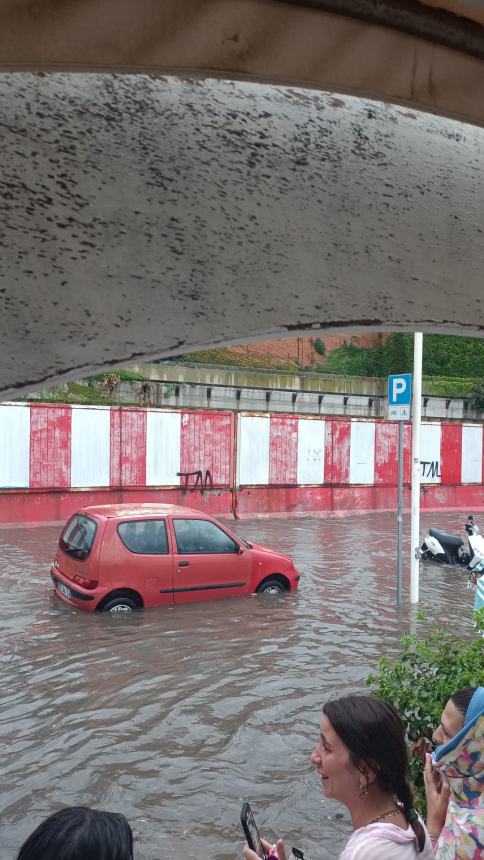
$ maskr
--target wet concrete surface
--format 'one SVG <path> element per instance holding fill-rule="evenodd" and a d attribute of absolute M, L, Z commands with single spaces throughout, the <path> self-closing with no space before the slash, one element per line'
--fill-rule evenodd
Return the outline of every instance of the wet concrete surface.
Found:
<path fill-rule="evenodd" d="M 52 596 L 49 571 L 60 527 L 0 528 L 0 589 L 2 612 L 0 743 L 2 774 L 0 793 L 1 858 L 13 858 L 21 842 L 44 817 L 65 804 L 82 804 L 124 812 L 138 835 L 135 860 L 240 857 L 243 841 L 238 818 L 242 799 L 251 800 L 261 832 L 271 838 L 282 835 L 317 858 L 336 858 L 350 831 L 347 810 L 326 799 L 307 759 L 317 738 L 321 706 L 328 697 L 363 689 L 365 677 L 382 655 L 395 653 L 399 636 L 410 629 L 424 633 L 435 621 L 471 637 L 472 592 L 467 591 L 465 571 L 426 563 L 421 565 L 421 603 L 427 618 L 422 622 L 408 602 L 408 540 L 405 555 L 404 606 L 397 610 L 395 586 L 396 515 L 376 514 L 340 519 L 275 519 L 227 523 L 236 532 L 291 555 L 302 574 L 299 592 L 280 598 L 251 597 L 148 610 L 123 618 L 74 611 Z M 422 527 L 437 525 L 461 532 L 465 514 L 423 514 Z"/>

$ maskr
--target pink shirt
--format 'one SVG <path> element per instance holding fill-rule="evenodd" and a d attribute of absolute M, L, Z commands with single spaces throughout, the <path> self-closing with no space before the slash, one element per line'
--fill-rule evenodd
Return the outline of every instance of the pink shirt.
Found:
<path fill-rule="evenodd" d="M 394 824 L 382 822 L 378 822 L 358 829 L 354 831 L 338 860 L 433 860 L 434 856 L 430 840 L 427 831 L 425 845 L 422 852 L 418 854 L 418 850 L 413 829 L 409 825 L 406 830 Z"/>

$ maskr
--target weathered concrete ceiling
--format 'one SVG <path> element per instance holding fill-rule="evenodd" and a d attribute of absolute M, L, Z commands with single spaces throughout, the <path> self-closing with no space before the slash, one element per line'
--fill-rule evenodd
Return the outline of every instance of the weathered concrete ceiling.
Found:
<path fill-rule="evenodd" d="M 141 76 L 0 74 L 0 120 L 2 131 L 2 162 L 0 170 L 0 334 L 2 346 L 0 389 L 2 397 L 61 378 L 146 357 L 174 354 L 197 347 L 319 329 L 404 328 L 427 327 L 454 333 L 480 334 L 484 325 L 482 232 L 484 225 L 482 161 L 484 130 L 402 108 L 312 91 L 219 80 L 199 82 Z"/>
<path fill-rule="evenodd" d="M 481 333 L 483 207 L 481 159 L 482 133 L 478 128 L 417 114 L 419 109 L 484 126 L 484 14 L 481 2 L 447 0 L 136 0 L 86 0 L 62 4 L 57 0 L 0 0 L 0 219 L 1 397 L 136 358 L 176 354 L 196 347 L 319 329 L 427 327 L 442 331 Z M 372 97 L 394 107 L 356 100 L 346 94 Z"/>
<path fill-rule="evenodd" d="M 414 0 L 162 0 L 86 0 L 61 4 L 58 0 L 0 0 L 0 70 L 52 70 L 139 71 L 204 76 L 217 74 L 224 78 L 241 77 L 260 81 L 313 86 L 323 90 L 351 93 L 397 102 L 478 123 L 484 123 L 484 16 L 481 1 L 429 0 L 425 3 Z"/>

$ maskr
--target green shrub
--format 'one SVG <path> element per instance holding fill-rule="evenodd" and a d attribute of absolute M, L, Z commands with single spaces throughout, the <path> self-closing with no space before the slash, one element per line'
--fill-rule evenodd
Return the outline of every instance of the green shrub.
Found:
<path fill-rule="evenodd" d="M 95 382 L 103 382 L 110 373 L 117 376 L 119 381 L 132 382 L 148 380 L 148 377 L 138 372 L 121 369 L 117 369 L 109 373 L 103 372 L 90 377 L 87 379 L 88 384 Z"/>
<path fill-rule="evenodd" d="M 367 683 L 376 695 L 394 705 L 401 717 L 412 748 L 410 759 L 410 773 L 416 796 L 416 804 L 421 813 L 425 814 L 425 797 L 423 785 L 423 766 L 421 756 L 425 748 L 425 742 L 439 724 L 442 710 L 450 696 L 461 688 L 484 685 L 484 638 L 464 639 L 450 635 L 441 630 L 436 630 L 423 640 L 414 635 L 406 635 L 400 640 L 401 651 L 397 658 L 382 657 L 379 662 L 379 672 L 368 676 Z"/>
<path fill-rule="evenodd" d="M 473 392 L 473 405 L 476 410 L 480 411 L 484 410 L 484 380 L 480 379 L 477 383 L 475 388 Z"/>
<path fill-rule="evenodd" d="M 317 353 L 321 356 L 324 357 L 326 352 L 326 347 L 324 341 L 320 338 L 316 338 L 313 343 L 314 348 Z"/>
<path fill-rule="evenodd" d="M 423 390 L 425 394 L 440 397 L 465 397 L 473 393 L 476 385 L 476 378 L 447 377 L 443 376 L 439 377 L 433 377 L 423 376 Z"/>
<path fill-rule="evenodd" d="M 477 631 L 481 633 L 484 637 L 484 607 L 483 607 L 473 613 L 473 617 Z"/>
<path fill-rule="evenodd" d="M 117 398 L 107 395 L 103 392 L 86 385 L 79 383 L 69 383 L 61 389 L 52 389 L 38 393 L 29 394 L 18 398 L 18 400 L 29 402 L 35 402 L 65 404 L 104 405 L 120 405 L 121 401 Z M 137 405 L 135 402 L 123 401 L 123 405 Z"/>
<path fill-rule="evenodd" d="M 411 372 L 413 368 L 413 334 L 400 332 L 390 334 L 383 343 L 379 343 L 371 347 L 360 347 L 356 338 L 327 354 L 325 369 L 331 372 L 340 372 L 350 375 L 375 376 L 384 377 L 393 373 Z M 423 374 L 428 377 L 460 378 L 464 380 L 481 378 L 484 367 L 484 339 L 430 334 L 425 334 L 423 341 Z M 442 394 L 451 396 L 461 392 L 450 390 Z"/>

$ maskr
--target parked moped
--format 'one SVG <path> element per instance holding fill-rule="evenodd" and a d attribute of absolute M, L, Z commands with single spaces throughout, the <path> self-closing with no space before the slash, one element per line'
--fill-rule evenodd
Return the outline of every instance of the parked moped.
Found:
<path fill-rule="evenodd" d="M 484 538 L 480 533 L 478 526 L 474 522 L 473 516 L 469 515 L 464 526 L 468 539 L 468 550 L 465 549 L 464 540 L 459 536 L 438 528 L 429 528 L 419 551 L 420 558 L 449 564 L 466 566 L 471 570 L 478 564 L 484 561 Z"/>

